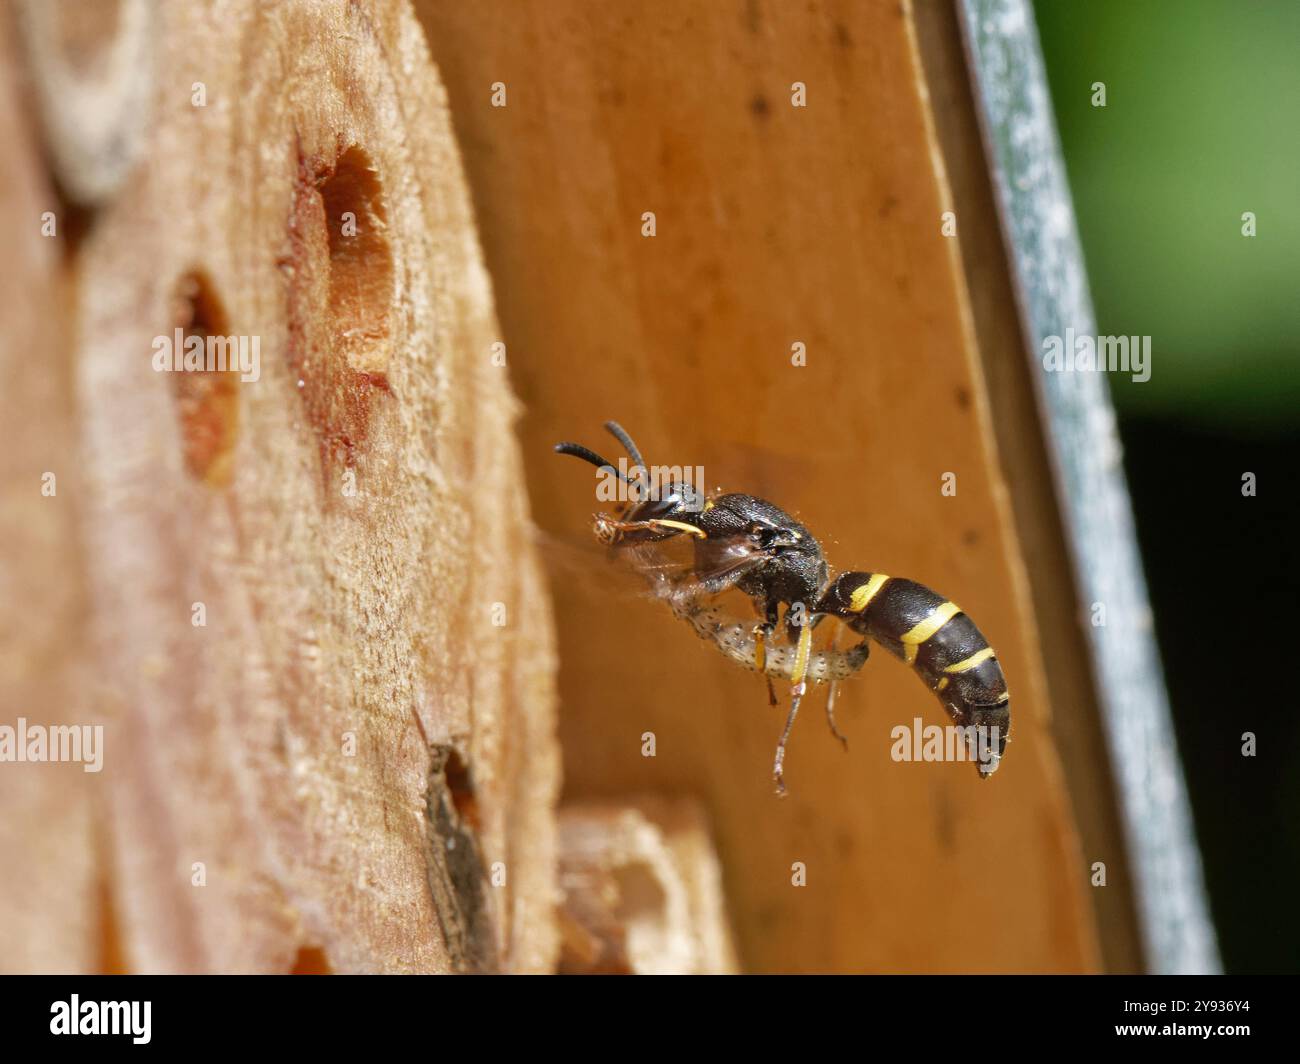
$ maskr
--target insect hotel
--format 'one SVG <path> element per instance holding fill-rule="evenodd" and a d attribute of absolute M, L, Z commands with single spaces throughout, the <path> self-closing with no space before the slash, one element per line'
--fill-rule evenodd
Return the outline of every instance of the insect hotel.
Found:
<path fill-rule="evenodd" d="M 1086 329 L 1091 313 L 1033 28 L 1023 3 L 650 2 L 389 0 L 73 5 L 13 0 L 0 20 L 0 206 L 4 232 L 0 487 L 8 546 L 0 560 L 3 720 L 32 762 L 0 764 L 0 969 L 19 972 L 1207 972 L 1217 966 L 1104 389 L 1094 378 L 1044 374 L 1034 352 L 1061 320 Z M 613 418 L 658 462 L 705 469 L 697 497 L 613 506 L 597 499 Z M 946 728 L 987 725 L 998 733 L 974 771 Z M 554 455 L 557 440 L 594 448 L 595 468 Z"/>

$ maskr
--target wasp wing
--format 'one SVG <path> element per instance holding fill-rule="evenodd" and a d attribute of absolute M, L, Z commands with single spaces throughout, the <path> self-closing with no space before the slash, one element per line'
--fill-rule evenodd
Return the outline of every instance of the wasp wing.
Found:
<path fill-rule="evenodd" d="M 795 648 L 768 643 L 760 670 L 754 620 L 741 620 L 721 603 L 724 594 L 769 556 L 745 534 L 701 540 L 683 535 L 652 541 L 628 542 L 606 549 L 592 539 L 577 547 L 541 533 L 553 579 L 600 580 L 601 594 L 609 594 L 611 569 L 615 578 L 613 585 L 640 598 L 650 597 L 667 605 L 678 618 L 688 623 L 702 639 L 740 667 L 763 672 L 776 679 L 790 679 L 795 665 Z M 807 677 L 814 682 L 829 682 L 854 677 L 867 657 L 866 642 L 840 650 L 833 643 L 826 649 L 813 651 L 807 666 Z"/>
<path fill-rule="evenodd" d="M 718 596 L 766 559 L 745 536 L 710 539 L 702 551 L 695 546 L 695 539 L 684 535 L 653 541 L 626 541 L 609 548 L 593 538 L 578 541 L 535 528 L 533 538 L 553 584 L 598 587 L 601 597 L 642 598 L 693 600 Z"/>
<path fill-rule="evenodd" d="M 615 546 L 611 551 L 612 557 L 641 575 L 650 585 L 651 590 L 656 596 L 696 599 L 718 595 L 732 587 L 746 574 L 761 566 L 771 556 L 745 535 L 699 538 L 675 537 L 671 539 Z M 689 549 L 690 555 L 683 555 L 683 549 Z"/>

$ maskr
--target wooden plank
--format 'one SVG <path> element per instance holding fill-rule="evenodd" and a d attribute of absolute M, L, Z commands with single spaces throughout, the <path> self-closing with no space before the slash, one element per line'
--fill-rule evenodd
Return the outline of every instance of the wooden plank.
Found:
<path fill-rule="evenodd" d="M 64 282 L 65 218 L 41 164 L 35 132 L 25 111 L 9 12 L 0 10 L 0 138 L 6 147 L 0 159 L 0 223 L 10 237 L 0 267 L 0 421 L 6 432 L 0 452 L 0 523 L 6 540 L 0 555 L 0 725 L 17 733 L 22 720 L 37 728 L 91 724 L 89 677 L 83 666 L 87 634 L 86 563 L 78 521 L 84 482 L 77 459 L 71 359 Z M 102 927 L 93 793 L 100 775 L 85 772 L 82 765 L 4 761 L 0 771 L 0 972 L 91 972 L 110 962 L 101 948 Z"/>
<path fill-rule="evenodd" d="M 1099 706 L 1063 522 L 1054 493 L 1042 489 L 1053 480 L 1026 352 L 1016 298 L 1010 274 L 954 6 L 942 1 L 915 4 L 917 34 L 948 193 L 946 202 L 956 214 L 958 244 L 987 387 L 998 453 L 1023 552 L 1052 710 L 1051 722 L 1087 864 L 1102 862 L 1106 869 L 1106 887 L 1090 890 L 1107 972 L 1143 971 L 1142 947 L 1124 838 Z"/>
<path fill-rule="evenodd" d="M 642 798 L 634 801 L 576 804 L 560 810 L 560 875 L 563 946 L 559 968 L 560 974 L 735 974 L 736 964 L 721 883 L 721 872 L 704 813 L 691 799 Z"/>
<path fill-rule="evenodd" d="M 941 589 L 972 612 L 998 649 L 1014 693 L 1014 739 L 1001 772 L 983 785 L 969 766 L 898 764 L 889 759 L 891 727 L 944 721 L 940 709 L 907 670 L 881 655 L 840 701 L 849 755 L 828 736 L 815 700 L 796 730 L 787 767 L 791 797 L 774 799 L 768 769 L 782 711 L 769 709 L 760 682 L 729 667 L 653 605 L 613 601 L 602 587 L 563 579 L 554 585 L 563 666 L 561 727 L 567 794 L 585 798 L 646 790 L 700 795 L 715 822 L 742 962 L 754 971 L 1095 971 L 1101 965 L 1087 882 L 1057 757 L 1027 584 L 955 250 L 941 233 L 943 202 L 907 6 L 836 3 L 417 4 L 446 83 L 466 161 L 516 387 L 527 406 L 521 430 L 536 517 L 555 536 L 583 531 L 595 504 L 589 472 L 548 452 L 557 438 L 597 442 L 600 420 L 618 417 L 654 463 L 704 465 L 708 482 L 773 498 L 820 534 L 835 565 L 907 575 Z M 807 107 L 792 107 L 792 82 L 807 85 Z M 507 107 L 491 107 L 492 83 L 505 83 Z M 645 211 L 656 212 L 657 235 L 640 235 Z M 940 494 L 943 474 L 957 474 L 957 496 Z M 791 365 L 793 343 L 807 345 L 807 366 Z M 656 734 L 657 757 L 641 756 L 644 733 Z M 802 864 L 807 886 L 791 885 Z"/>

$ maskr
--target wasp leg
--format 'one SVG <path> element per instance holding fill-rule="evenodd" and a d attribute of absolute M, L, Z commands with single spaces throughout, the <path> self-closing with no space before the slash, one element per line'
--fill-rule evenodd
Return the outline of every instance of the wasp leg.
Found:
<path fill-rule="evenodd" d="M 778 744 L 774 760 L 773 777 L 778 795 L 783 796 L 786 792 L 783 776 L 783 767 L 787 743 L 803 697 L 807 690 L 806 680 L 807 666 L 811 654 L 812 626 L 806 625 L 801 628 L 797 648 L 795 665 L 792 673 L 791 706 L 782 735 Z"/>
<path fill-rule="evenodd" d="M 829 684 L 828 696 L 826 706 L 826 713 L 829 726 L 834 737 L 839 740 L 846 752 L 848 751 L 848 740 L 837 728 L 834 713 L 839 687 L 838 681 L 832 680 Z M 839 629 L 836 625 L 828 649 L 835 650 L 838 642 Z"/>
<path fill-rule="evenodd" d="M 834 737 L 839 740 L 846 752 L 848 751 L 848 739 L 838 730 L 835 719 L 834 711 L 839 685 L 838 681 L 830 681 L 828 699 L 826 705 L 826 713 L 830 729 Z"/>
<path fill-rule="evenodd" d="M 792 689 L 792 703 L 783 732 L 778 744 L 774 761 L 773 776 L 778 796 L 785 796 L 786 790 L 783 775 L 783 766 L 787 742 L 797 715 L 801 699 L 805 685 L 801 684 Z"/>
<path fill-rule="evenodd" d="M 771 676 L 766 673 L 766 648 L 767 642 L 775 632 L 779 614 L 779 602 L 771 600 L 759 609 L 765 616 L 765 622 L 752 629 L 755 640 L 755 661 L 757 669 L 763 674 L 767 684 L 770 706 L 776 706 L 778 702 Z"/>
<path fill-rule="evenodd" d="M 770 624 L 762 623 L 754 626 L 752 631 L 755 641 L 755 666 L 763 674 L 767 684 L 770 706 L 776 706 L 778 702 L 771 676 L 766 673 L 766 643 L 773 630 Z"/>

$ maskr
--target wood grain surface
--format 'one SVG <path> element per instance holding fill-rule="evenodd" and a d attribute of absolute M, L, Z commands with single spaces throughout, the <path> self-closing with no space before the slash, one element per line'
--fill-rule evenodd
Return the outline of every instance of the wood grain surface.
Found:
<path fill-rule="evenodd" d="M 582 535 L 595 505 L 592 470 L 548 452 L 557 438 L 606 447 L 599 423 L 613 416 L 632 431 L 651 463 L 705 466 L 708 484 L 760 494 L 785 506 L 821 536 L 833 565 L 905 575 L 940 589 L 970 611 L 999 651 L 1013 694 L 1014 737 L 1002 771 L 983 785 L 969 766 L 892 762 L 891 727 L 945 721 L 940 708 L 906 668 L 878 653 L 840 700 L 840 722 L 852 744 L 847 756 L 829 735 L 816 696 L 796 728 L 786 770 L 791 797 L 774 799 L 768 769 L 784 710 L 768 708 L 761 681 L 731 668 L 652 604 L 614 600 L 598 568 L 588 583 L 558 571 L 553 583 L 561 653 L 561 729 L 567 795 L 586 798 L 642 790 L 700 795 L 715 823 L 742 963 L 756 971 L 1093 971 L 1100 960 L 1079 843 L 1047 722 L 1050 710 L 1024 570 L 1001 471 L 957 247 L 940 233 L 945 199 L 907 5 L 835 3 L 416 4 L 449 90 L 517 390 L 527 410 L 521 427 L 535 516 L 548 535 Z M 643 733 L 656 733 L 657 757 L 641 756 Z M 792 83 L 805 84 L 807 107 L 792 107 Z M 807 366 L 791 365 L 793 343 L 806 344 Z M 956 473 L 957 495 L 940 494 L 944 473 Z M 507 86 L 507 106 L 491 106 L 495 82 Z M 656 236 L 641 235 L 645 211 L 656 213 Z M 794 864 L 806 865 L 807 886 L 792 886 Z"/>
<path fill-rule="evenodd" d="M 90 785 L 105 855 L 100 869 L 122 965 L 130 971 L 548 971 L 554 966 L 555 797 L 557 791 L 552 634 L 529 530 L 509 382 L 490 356 L 498 331 L 443 92 L 419 26 L 401 3 L 161 4 L 151 121 L 137 161 L 118 191 L 85 219 L 68 262 L 70 293 L 58 311 L 74 342 L 78 493 L 89 576 L 91 719 L 105 726 L 105 768 Z M 154 357 L 175 334 L 246 341 L 250 372 L 159 372 Z M 474 875 L 447 863 L 438 848 L 473 839 Z M 29 403 L 20 426 L 48 432 L 50 410 Z"/>
<path fill-rule="evenodd" d="M 1109 786 L 1071 618 L 1077 612 L 1030 390 L 1017 374 L 1014 311 L 974 143 L 961 135 L 960 63 L 933 9 L 900 2 L 445 0 L 125 3 L 121 20 L 34 20 L 26 0 L 2 12 L 0 220 L 21 238 L 1 265 L 0 414 L 14 442 L 0 454 L 0 503 L 13 550 L 0 559 L 0 718 L 104 725 L 106 766 L 2 766 L 0 840 L 0 971 L 553 972 L 561 958 L 560 797 L 577 851 L 598 855 L 611 882 L 627 853 L 673 885 L 632 914 L 589 896 L 576 966 L 603 964 L 637 921 L 634 970 L 842 972 L 1089 972 L 1137 964 L 1113 804 L 1067 791 Z M 892 729 L 948 723 L 941 707 L 904 665 L 878 650 L 837 703 L 847 753 L 826 728 L 823 688 L 807 698 L 786 759 L 787 799 L 773 795 L 770 762 L 786 710 L 655 602 L 624 592 L 589 536 L 595 470 L 550 451 L 563 438 L 615 452 L 601 422 L 622 421 L 655 465 L 704 467 L 705 485 L 769 497 L 818 534 L 832 566 L 908 576 L 961 603 L 996 647 L 1012 693 L 1013 737 L 997 775 L 982 783 L 971 765 L 894 761 Z M 155 371 L 156 342 L 178 335 L 258 340 L 257 377 Z M 56 107 L 99 79 L 120 137 L 95 143 Z M 157 20 L 135 77 L 109 61 L 142 12 Z M 1117 897 L 1097 898 L 1088 868 L 1114 858 Z M 36 238 L 43 210 L 58 214 L 58 236 Z M 121 108 L 146 84 L 147 120 Z M 40 477 L 58 471 L 58 498 L 41 497 Z"/>

